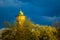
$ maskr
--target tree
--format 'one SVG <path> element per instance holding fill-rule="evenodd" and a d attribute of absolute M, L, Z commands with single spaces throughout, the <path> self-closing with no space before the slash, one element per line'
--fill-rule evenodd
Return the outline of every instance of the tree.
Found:
<path fill-rule="evenodd" d="M 39 39 L 42 40 L 57 40 L 57 29 L 56 28 L 52 28 L 52 27 L 47 26 L 45 27 L 40 27 L 40 32 Z"/>

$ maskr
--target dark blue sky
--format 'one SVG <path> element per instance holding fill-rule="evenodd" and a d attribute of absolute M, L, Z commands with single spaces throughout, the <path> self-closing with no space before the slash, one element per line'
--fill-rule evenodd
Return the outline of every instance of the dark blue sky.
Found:
<path fill-rule="evenodd" d="M 24 13 L 25 16 L 31 19 L 34 23 L 44 25 L 50 25 L 57 20 L 60 20 L 60 0 L 0 0 L 0 28 L 1 26 L 4 21 L 8 21 L 13 22 L 15 19 L 15 17 L 18 13 L 20 9 L 21 8 Z"/>

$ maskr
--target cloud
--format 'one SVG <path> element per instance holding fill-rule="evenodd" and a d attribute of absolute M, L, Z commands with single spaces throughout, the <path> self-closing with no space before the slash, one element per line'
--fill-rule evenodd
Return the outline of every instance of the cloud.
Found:
<path fill-rule="evenodd" d="M 3 6 L 3 7 L 8 6 L 15 6 L 13 7 L 17 6 L 15 7 L 20 7 L 24 5 L 25 5 L 29 4 L 26 2 L 15 0 L 0 0 L 0 7 Z"/>
<path fill-rule="evenodd" d="M 56 20 L 60 19 L 60 17 L 52 16 L 54 17 L 45 16 L 43 16 L 41 17 L 51 22 L 54 21 L 58 21 Z"/>

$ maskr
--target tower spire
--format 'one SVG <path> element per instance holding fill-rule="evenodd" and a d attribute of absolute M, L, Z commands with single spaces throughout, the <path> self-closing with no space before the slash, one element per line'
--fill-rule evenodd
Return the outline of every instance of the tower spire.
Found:
<path fill-rule="evenodd" d="M 19 15 L 23 15 L 23 13 L 21 9 L 20 10 Z"/>

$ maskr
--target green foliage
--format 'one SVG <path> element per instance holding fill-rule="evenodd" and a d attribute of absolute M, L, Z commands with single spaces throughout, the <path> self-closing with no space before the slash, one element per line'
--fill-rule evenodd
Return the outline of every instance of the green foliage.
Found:
<path fill-rule="evenodd" d="M 58 30 L 58 36 L 57 34 L 58 40 L 60 40 L 60 28 L 56 29 Z"/>
<path fill-rule="evenodd" d="M 35 34 L 29 31 L 28 29 L 24 29 L 23 31 L 19 30 L 20 31 L 15 31 L 13 34 L 13 31 L 7 30 L 2 34 L 2 39 L 5 40 L 38 40 L 38 39 Z"/>
<path fill-rule="evenodd" d="M 40 40 L 57 40 L 57 32 L 56 28 L 54 28 L 47 26 L 49 27 L 40 27 L 40 37 L 39 35 Z"/>
<path fill-rule="evenodd" d="M 17 27 L 17 22 L 15 22 L 13 26 L 9 27 L 8 26 L 9 30 L 6 29 L 2 30 L 2 40 L 59 40 L 59 38 L 58 38 L 60 35 L 60 31 L 57 29 L 53 27 L 49 26 L 45 26 L 37 25 L 33 24 L 30 20 L 26 20 L 23 26 L 22 30 Z M 20 25 L 20 27 L 21 27 L 21 26 Z"/>

